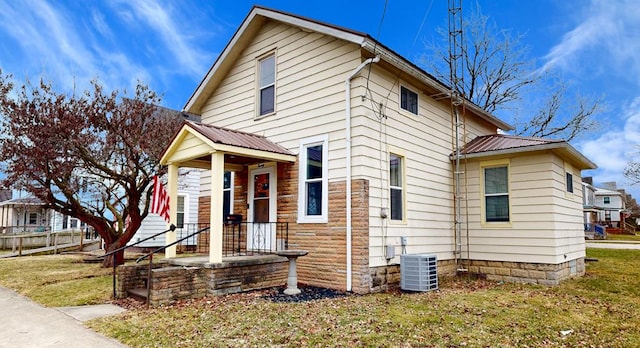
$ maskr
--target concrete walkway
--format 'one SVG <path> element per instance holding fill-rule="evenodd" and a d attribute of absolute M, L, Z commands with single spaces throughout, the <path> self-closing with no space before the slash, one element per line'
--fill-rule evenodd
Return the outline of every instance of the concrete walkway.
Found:
<path fill-rule="evenodd" d="M 106 305 L 56 308 L 46 308 L 8 289 L 0 287 L 0 321 L 2 329 L 2 335 L 0 335 L 0 347 L 53 347 L 76 348 L 96 347 L 105 348 L 121 348 L 126 346 L 114 340 L 101 335 L 82 325 L 83 321 L 99 317 L 113 315 L 125 310 L 115 305 Z"/>

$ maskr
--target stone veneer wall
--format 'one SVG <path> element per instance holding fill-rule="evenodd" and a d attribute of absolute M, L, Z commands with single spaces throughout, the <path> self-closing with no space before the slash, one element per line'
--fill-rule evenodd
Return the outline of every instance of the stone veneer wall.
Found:
<path fill-rule="evenodd" d="M 522 263 L 512 262 L 471 260 L 468 270 L 471 274 L 485 278 L 490 280 L 514 283 L 526 283 L 548 285 L 557 285 L 562 281 L 573 277 L 585 275 L 585 261 L 583 257 L 579 259 L 570 261 L 555 265 L 551 264 Z M 388 290 L 399 286 L 400 280 L 400 265 L 393 265 L 370 268 L 370 273 L 372 281 L 371 286 L 371 292 L 376 292 Z M 455 260 L 444 260 L 437 263 L 438 267 L 437 271 L 439 277 L 455 276 L 457 268 Z"/>
<path fill-rule="evenodd" d="M 529 283 L 547 285 L 557 285 L 562 281 L 572 277 L 583 276 L 585 273 L 585 258 L 578 259 L 569 261 L 558 264 L 544 264 L 513 262 L 493 261 L 472 260 L 467 270 L 471 273 L 486 276 L 487 279 L 492 280 L 516 283 Z"/>
<path fill-rule="evenodd" d="M 289 230 L 289 249 L 301 249 L 309 251 L 308 255 L 298 259 L 297 268 L 298 279 L 300 283 L 346 291 L 346 186 L 345 181 L 329 181 L 329 212 L 328 223 L 297 224 L 298 196 L 298 163 L 277 163 L 277 222 L 288 222 Z M 369 207 L 369 185 L 367 180 L 352 180 L 352 290 L 357 293 L 370 293 L 371 278 L 368 265 L 369 223 L 368 219 Z M 234 214 L 241 214 L 245 222 L 247 218 L 248 169 L 236 172 L 234 187 Z M 199 197 L 199 223 L 208 223 L 210 214 L 210 197 Z"/>
<path fill-rule="evenodd" d="M 224 262 L 220 264 L 206 264 L 202 267 L 173 265 L 166 262 L 158 265 L 154 265 L 151 282 L 149 304 L 154 305 L 168 303 L 179 299 L 198 298 L 208 295 L 216 295 L 241 292 L 277 286 L 282 286 L 286 284 L 288 272 L 288 259 L 272 255 L 270 256 L 254 257 L 232 262 Z M 137 288 L 145 288 L 148 274 L 148 265 L 126 265 L 117 267 L 117 280 L 116 297 L 121 298 L 128 296 L 127 290 Z"/>

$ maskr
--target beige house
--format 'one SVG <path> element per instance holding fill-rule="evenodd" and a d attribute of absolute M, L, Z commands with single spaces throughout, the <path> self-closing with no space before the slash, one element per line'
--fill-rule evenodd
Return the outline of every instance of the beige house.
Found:
<path fill-rule="evenodd" d="M 175 203 L 178 168 L 203 168 L 198 216 L 202 224 L 211 224 L 209 262 L 213 265 L 223 262 L 223 206 L 230 205 L 231 212 L 248 222 L 278 222 L 287 224 L 288 249 L 304 249 L 310 253 L 298 261 L 298 278 L 303 283 L 363 293 L 381 290 L 399 282 L 401 254 L 428 254 L 437 256 L 439 275 L 452 275 L 459 271 L 479 273 L 495 279 L 554 284 L 570 276 L 583 274 L 585 257 L 580 170 L 596 167 L 566 142 L 498 135 L 498 130 L 510 131 L 509 124 L 466 102 L 463 127 L 458 129 L 462 144 L 466 144 L 460 161 L 464 199 L 454 199 L 454 130 L 448 87 L 366 34 L 270 9 L 254 6 L 186 104 L 184 112 L 202 115 L 201 123 L 187 122 L 172 141 L 161 161 L 169 167 L 169 194 Z M 229 176 L 234 199 L 229 202 L 225 193 Z M 275 235 L 267 242 L 280 248 L 279 238 Z"/>

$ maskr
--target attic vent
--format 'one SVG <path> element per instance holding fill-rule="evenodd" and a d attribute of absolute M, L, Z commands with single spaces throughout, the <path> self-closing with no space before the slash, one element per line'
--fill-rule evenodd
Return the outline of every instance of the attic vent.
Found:
<path fill-rule="evenodd" d="M 402 290 L 415 291 L 428 291 L 438 289 L 437 268 L 437 258 L 435 255 L 413 254 L 401 254 L 400 265 L 401 279 L 400 286 Z"/>

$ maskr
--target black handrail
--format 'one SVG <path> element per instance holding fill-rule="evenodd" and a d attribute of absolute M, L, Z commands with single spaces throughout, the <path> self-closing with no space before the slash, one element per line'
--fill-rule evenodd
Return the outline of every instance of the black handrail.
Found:
<path fill-rule="evenodd" d="M 210 229 L 210 227 L 205 227 L 200 230 L 188 235 L 169 244 L 155 249 L 147 254 L 136 259 L 136 263 L 138 263 L 151 255 L 164 250 L 185 240 L 193 237 L 197 235 Z"/>
<path fill-rule="evenodd" d="M 141 243 L 154 238 L 158 236 L 166 233 L 170 231 L 175 231 L 176 227 L 174 224 L 171 224 L 169 229 L 155 234 L 151 236 L 138 241 L 130 245 L 126 245 L 122 247 L 116 249 L 110 252 L 100 256 L 98 256 L 98 259 L 107 258 L 105 257 L 113 255 L 113 285 L 113 299 L 116 300 L 116 266 L 117 268 L 116 260 L 116 256 L 115 254 L 126 249 L 137 245 Z"/>
<path fill-rule="evenodd" d="M 210 229 L 208 226 L 202 229 L 184 237 L 177 240 L 169 244 L 159 248 L 155 249 L 147 254 L 136 259 L 136 263 L 138 263 L 148 257 L 149 257 L 148 271 L 147 282 L 147 289 L 146 303 L 148 307 L 150 300 L 150 291 L 152 280 L 152 272 L 153 254 L 162 251 L 183 241 Z"/>
<path fill-rule="evenodd" d="M 118 252 L 137 245 L 144 242 L 157 237 L 163 234 L 171 231 L 175 231 L 176 227 L 174 224 L 171 224 L 169 228 L 167 230 L 160 232 L 148 237 L 138 241 L 132 244 L 121 247 L 103 255 L 97 257 L 101 259 L 114 254 Z"/>

